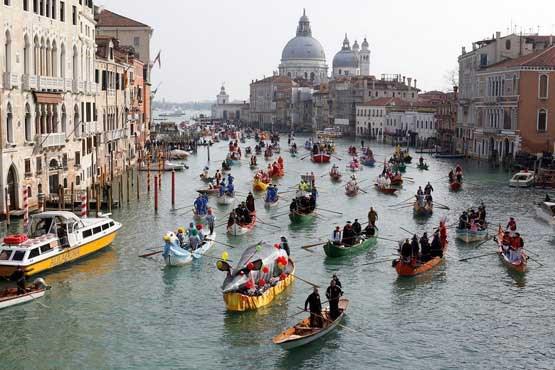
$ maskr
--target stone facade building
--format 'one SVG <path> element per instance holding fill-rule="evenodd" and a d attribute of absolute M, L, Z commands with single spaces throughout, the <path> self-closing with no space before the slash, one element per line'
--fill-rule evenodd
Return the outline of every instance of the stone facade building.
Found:
<path fill-rule="evenodd" d="M 471 51 L 467 52 L 464 46 L 458 59 L 459 63 L 459 88 L 457 122 L 457 134 L 456 147 L 458 152 L 477 158 L 494 158 L 513 157 L 521 148 L 521 142 L 516 129 L 518 118 L 517 114 L 518 98 L 514 88 L 518 85 L 518 77 L 513 73 L 488 73 L 488 68 L 507 60 L 519 58 L 548 48 L 553 40 L 548 36 L 512 34 L 502 37 L 499 31 L 492 38 L 473 43 Z M 501 100 L 505 101 L 502 107 L 496 104 Z"/>
<path fill-rule="evenodd" d="M 211 118 L 223 121 L 233 121 L 237 122 L 245 119 L 243 116 L 246 108 L 248 109 L 248 104 L 245 102 L 232 102 L 223 85 L 222 84 L 220 92 L 217 96 L 216 103 L 212 105 L 211 110 Z"/>
<path fill-rule="evenodd" d="M 290 108 L 291 104 L 293 87 L 297 85 L 292 79 L 286 76 L 277 75 L 254 81 L 250 84 L 250 123 L 257 128 L 274 130 L 289 131 L 291 126 Z"/>
<path fill-rule="evenodd" d="M 6 0 L 0 7 L 0 71 L 0 212 L 6 212 L 6 199 L 11 210 L 23 208 L 23 189 L 28 190 L 30 207 L 35 208 L 42 199 L 56 201 L 61 187 L 67 196 L 73 188 L 76 195 L 92 185 L 105 163 L 104 144 L 112 133 L 104 127 L 113 112 L 104 110 L 108 106 L 102 91 L 102 73 L 98 71 L 96 39 L 98 35 L 93 2 L 89 0 L 16 1 Z M 143 76 L 135 70 L 143 68 L 143 62 L 129 55 L 129 49 L 125 54 L 125 71 L 120 71 L 119 86 L 129 89 L 123 96 L 119 95 L 117 118 L 121 126 L 136 132 L 142 130 L 146 111 L 150 109 L 150 92 L 146 92 Z M 135 146 L 126 145 L 128 159 L 136 155 Z"/>

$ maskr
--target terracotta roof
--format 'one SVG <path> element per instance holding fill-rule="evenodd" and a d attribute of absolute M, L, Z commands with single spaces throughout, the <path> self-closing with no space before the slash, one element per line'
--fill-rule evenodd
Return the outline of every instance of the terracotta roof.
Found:
<path fill-rule="evenodd" d="M 97 21 L 97 26 L 102 27 L 144 27 L 151 28 L 147 25 L 134 20 L 123 16 L 105 9 L 99 13 Z"/>
<path fill-rule="evenodd" d="M 496 70 L 513 67 L 555 67 L 555 45 L 548 48 L 518 58 L 505 60 L 495 64 L 491 65 L 485 70 Z"/>

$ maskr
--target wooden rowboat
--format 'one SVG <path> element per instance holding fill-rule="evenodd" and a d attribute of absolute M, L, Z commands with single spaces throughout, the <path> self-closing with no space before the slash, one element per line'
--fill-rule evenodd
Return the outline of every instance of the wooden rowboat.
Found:
<path fill-rule="evenodd" d="M 401 259 L 395 260 L 393 265 L 397 272 L 399 276 L 406 277 L 410 277 L 418 275 L 428 271 L 442 263 L 444 259 L 447 252 L 448 246 L 447 240 L 443 246 L 443 257 L 435 257 L 428 261 L 424 263 L 416 263 L 414 264 L 405 262 Z"/>
<path fill-rule="evenodd" d="M 217 200 L 217 204 L 220 205 L 228 205 L 232 204 L 235 200 L 235 199 L 233 195 L 226 194 L 222 195 L 223 196 L 218 195 Z"/>
<path fill-rule="evenodd" d="M 455 235 L 456 239 L 463 241 L 465 243 L 472 243 L 484 240 L 488 238 L 488 231 L 487 229 L 475 231 L 471 231 L 470 229 L 458 229 L 458 227 L 455 231 Z"/>
<path fill-rule="evenodd" d="M 321 153 L 313 155 L 311 157 L 312 162 L 317 163 L 329 163 L 330 161 L 331 156 L 329 154 L 325 153 Z"/>
<path fill-rule="evenodd" d="M 325 253 L 328 257 L 335 258 L 351 255 L 363 251 L 367 250 L 371 247 L 376 246 L 377 242 L 377 232 L 374 236 L 367 238 L 363 239 L 358 243 L 352 246 L 348 247 L 342 244 L 338 245 L 330 241 L 324 245 L 324 249 Z"/>
<path fill-rule="evenodd" d="M 417 167 L 419 170 L 428 170 L 429 168 L 428 164 L 424 163 L 425 164 L 418 164 Z"/>
<path fill-rule="evenodd" d="M 449 186 L 451 191 L 459 191 L 461 189 L 462 185 L 462 183 L 455 180 L 456 181 L 451 182 Z"/>
<path fill-rule="evenodd" d="M 337 172 L 334 173 L 330 172 L 330 176 L 332 181 L 336 181 L 337 182 L 341 181 L 342 175 L 341 173 Z"/>
<path fill-rule="evenodd" d="M 390 188 L 392 187 L 376 184 L 374 184 L 375 188 L 380 192 L 390 195 L 394 195 L 395 193 L 398 189 L 396 188 Z"/>
<path fill-rule="evenodd" d="M 255 227 L 256 221 L 256 212 L 252 212 L 250 213 L 251 217 L 251 222 L 248 224 L 241 224 L 235 223 L 228 227 L 227 230 L 228 234 L 235 236 L 242 235 L 243 235 L 251 231 Z"/>
<path fill-rule="evenodd" d="M 507 253 L 505 253 L 503 247 L 503 242 L 502 244 L 504 232 L 501 226 L 499 226 L 497 234 L 496 240 L 498 244 L 498 248 L 497 253 L 504 265 L 510 269 L 515 271 L 519 273 L 525 273 L 527 268 L 527 263 L 528 257 L 526 253 L 522 248 L 520 251 L 520 259 L 517 261 L 512 261 Z"/>
<path fill-rule="evenodd" d="M 297 224 L 301 224 L 309 222 L 313 220 L 315 216 L 315 214 L 313 211 L 308 213 L 301 213 L 294 211 L 290 211 L 289 216 L 290 219 L 292 223 Z"/>
<path fill-rule="evenodd" d="M 322 312 L 322 318 L 323 324 L 322 328 L 310 328 L 310 319 L 309 317 L 302 320 L 294 326 L 287 329 L 273 338 L 273 343 L 287 350 L 300 347 L 315 341 L 323 337 L 335 329 L 340 323 L 344 317 L 349 304 L 349 300 L 345 298 L 340 298 L 338 303 L 340 314 L 335 320 L 331 320 L 329 313 L 329 308 L 325 308 Z"/>
<path fill-rule="evenodd" d="M 359 190 L 359 188 L 357 184 L 354 184 L 350 182 L 346 184 L 345 188 L 345 192 L 347 196 L 352 197 L 356 196 L 358 194 Z"/>
<path fill-rule="evenodd" d="M 253 190 L 256 191 L 266 191 L 269 185 L 270 184 L 266 183 L 259 179 L 254 179 L 253 182 Z"/>
<path fill-rule="evenodd" d="M 279 203 L 279 196 L 277 196 L 276 200 L 272 202 L 265 201 L 265 205 L 264 203 L 265 208 L 272 208 L 278 205 Z"/>
<path fill-rule="evenodd" d="M 433 203 L 430 204 L 429 205 L 427 201 L 424 206 L 422 206 L 417 202 L 419 201 L 415 201 L 413 207 L 413 211 L 415 216 L 430 216 L 433 212 Z"/>
<path fill-rule="evenodd" d="M 211 195 L 215 195 L 219 194 L 219 189 L 217 188 L 211 188 L 213 189 L 208 188 L 206 189 L 198 189 L 197 192 L 201 194 L 205 194 L 209 196 Z"/>
<path fill-rule="evenodd" d="M 42 297 L 45 295 L 46 291 L 51 288 L 45 284 L 43 279 L 39 278 L 34 280 L 34 284 L 26 289 L 26 292 L 19 294 L 17 288 L 7 288 L 0 292 L 0 309 L 6 308 L 20 304 L 26 303 Z"/>
<path fill-rule="evenodd" d="M 396 186 L 402 185 L 403 183 L 403 179 L 401 174 L 390 177 L 391 185 Z"/>

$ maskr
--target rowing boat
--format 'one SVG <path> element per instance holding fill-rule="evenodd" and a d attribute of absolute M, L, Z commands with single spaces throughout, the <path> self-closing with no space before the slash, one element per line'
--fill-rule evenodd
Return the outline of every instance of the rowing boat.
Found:
<path fill-rule="evenodd" d="M 450 190 L 453 191 L 459 191 L 461 189 L 462 185 L 462 183 L 458 181 L 454 180 L 455 181 L 450 182 Z"/>
<path fill-rule="evenodd" d="M 443 262 L 445 256 L 448 248 L 448 243 L 446 240 L 443 246 L 443 257 L 436 256 L 424 263 L 417 263 L 406 262 L 401 259 L 396 260 L 392 263 L 397 272 L 399 276 L 406 277 L 410 277 L 418 275 L 428 271 L 435 267 Z"/>
<path fill-rule="evenodd" d="M 425 164 L 418 164 L 417 167 L 419 170 L 428 170 L 429 168 L 428 164 L 424 163 Z"/>
<path fill-rule="evenodd" d="M 397 190 L 398 190 L 397 188 L 393 188 L 389 186 L 385 185 L 374 184 L 377 191 L 390 195 L 394 195 Z"/>
<path fill-rule="evenodd" d="M 224 194 L 222 196 L 218 195 L 217 200 L 217 204 L 220 205 L 228 205 L 232 204 L 235 200 L 234 195 Z"/>
<path fill-rule="evenodd" d="M 211 177 L 204 173 L 201 173 L 200 175 L 200 179 L 204 182 L 209 183 L 213 181 L 214 179 L 214 177 Z"/>
<path fill-rule="evenodd" d="M 406 164 L 404 162 L 400 162 L 393 165 L 393 169 L 392 167 L 393 172 L 399 172 L 403 173 L 406 172 Z"/>
<path fill-rule="evenodd" d="M 256 191 L 266 191 L 269 185 L 270 184 L 266 183 L 259 179 L 254 179 L 253 182 L 253 190 Z"/>
<path fill-rule="evenodd" d="M 216 237 L 216 233 L 209 234 L 210 239 L 202 241 L 199 247 L 193 251 L 185 248 L 179 245 L 179 241 L 177 237 L 173 232 L 169 232 L 164 237 L 164 241 L 168 244 L 162 255 L 167 266 L 175 267 L 176 266 L 182 266 L 191 263 L 195 259 L 199 259 L 214 245 L 214 241 Z M 202 238 L 205 235 L 201 235 Z"/>
<path fill-rule="evenodd" d="M 275 200 L 275 201 L 272 202 L 265 200 L 265 208 L 272 208 L 278 205 L 279 201 L 279 196 L 277 196 Z"/>
<path fill-rule="evenodd" d="M 430 216 L 433 212 L 433 203 L 424 202 L 426 203 L 424 205 L 420 205 L 418 201 L 415 201 L 413 207 L 413 211 L 415 216 Z"/>
<path fill-rule="evenodd" d="M 376 161 L 375 160 L 373 157 L 362 157 L 361 159 L 361 163 L 365 166 L 374 167 Z"/>
<path fill-rule="evenodd" d="M 324 246 L 324 251 L 327 256 L 333 258 L 341 257 L 354 254 L 363 251 L 367 250 L 371 247 L 376 246 L 377 242 L 377 234 L 368 238 L 364 238 L 359 242 L 349 247 L 342 244 L 335 244 L 331 241 L 328 241 Z"/>
<path fill-rule="evenodd" d="M 329 163 L 331 158 L 330 154 L 324 153 L 320 153 L 318 154 L 313 154 L 311 157 L 312 162 L 317 163 Z"/>
<path fill-rule="evenodd" d="M 198 189 L 197 192 L 201 194 L 205 194 L 209 196 L 219 194 L 219 189 L 217 188 L 208 188 L 206 189 Z"/>
<path fill-rule="evenodd" d="M 503 240 L 504 232 L 501 226 L 499 226 L 496 239 L 498 246 L 497 253 L 504 265 L 510 269 L 520 273 L 526 272 L 527 264 L 528 257 L 523 248 L 519 249 L 519 256 L 518 260 L 512 260 L 510 254 L 511 253 L 516 253 L 513 251 L 506 253 L 503 248 Z"/>
<path fill-rule="evenodd" d="M 252 212 L 250 213 L 251 217 L 251 222 L 247 224 L 243 224 L 235 223 L 227 227 L 227 233 L 234 236 L 243 235 L 249 232 L 255 227 L 256 221 L 256 212 Z"/>
<path fill-rule="evenodd" d="M 204 223 L 205 219 L 206 219 L 207 213 L 201 214 L 199 214 L 195 207 L 192 208 L 193 216 L 193 220 L 197 223 Z"/>
<path fill-rule="evenodd" d="M 342 174 L 339 172 L 330 172 L 330 176 L 332 181 L 337 181 L 335 182 L 341 181 Z"/>
<path fill-rule="evenodd" d="M 466 243 L 472 243 L 484 240 L 488 238 L 488 231 L 487 229 L 475 231 L 471 231 L 470 229 L 462 229 L 456 228 L 455 233 L 456 239 L 458 239 Z"/>
<path fill-rule="evenodd" d="M 50 285 L 48 287 L 42 278 L 38 278 L 34 280 L 34 281 L 32 286 L 27 287 L 25 293 L 18 293 L 18 288 L 7 288 L 0 292 L 0 309 L 6 308 L 20 304 L 26 303 L 42 297 L 45 295 L 46 291 L 50 289 Z"/>
<path fill-rule="evenodd" d="M 340 314 L 336 319 L 332 321 L 329 312 L 329 308 L 324 309 L 322 312 L 323 324 L 322 328 L 310 328 L 310 319 L 309 317 L 302 320 L 294 326 L 287 329 L 273 338 L 273 343 L 287 350 L 300 347 L 313 342 L 323 337 L 335 329 L 340 323 L 344 317 L 349 304 L 349 300 L 345 298 L 340 298 L 338 303 Z"/>
<path fill-rule="evenodd" d="M 314 211 L 310 211 L 309 213 L 300 213 L 296 211 L 290 211 L 289 216 L 290 219 L 292 223 L 297 224 L 301 224 L 309 222 L 313 220 L 315 216 Z"/>
<path fill-rule="evenodd" d="M 400 175 L 395 175 L 391 177 L 390 176 L 391 185 L 398 186 L 403 184 L 403 180 L 402 175 L 398 174 Z"/>
<path fill-rule="evenodd" d="M 345 192 L 347 196 L 352 197 L 356 196 L 357 195 L 359 191 L 359 187 L 357 183 L 352 181 L 349 181 L 345 186 Z"/>

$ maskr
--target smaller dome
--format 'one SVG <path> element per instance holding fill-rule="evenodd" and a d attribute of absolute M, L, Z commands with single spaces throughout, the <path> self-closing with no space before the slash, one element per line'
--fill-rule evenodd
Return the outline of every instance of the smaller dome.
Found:
<path fill-rule="evenodd" d="M 350 44 L 346 34 L 344 39 L 342 49 L 334 56 L 333 61 L 333 68 L 358 68 L 359 64 L 357 55 L 355 51 L 351 50 Z M 358 49 L 358 44 L 356 44 L 356 45 Z"/>
<path fill-rule="evenodd" d="M 355 41 L 352 47 L 352 50 L 356 52 L 357 50 L 358 52 L 360 48 L 358 43 L 355 39 Z"/>
<path fill-rule="evenodd" d="M 367 49 L 369 46 L 369 44 L 366 38 L 367 37 L 365 37 L 362 43 L 362 47 L 363 49 Z"/>

